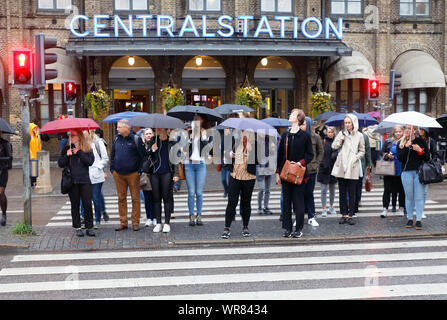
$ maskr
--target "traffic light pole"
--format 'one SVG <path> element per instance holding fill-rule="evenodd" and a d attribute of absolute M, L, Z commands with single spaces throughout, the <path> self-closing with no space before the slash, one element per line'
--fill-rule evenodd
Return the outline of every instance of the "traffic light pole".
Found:
<path fill-rule="evenodd" d="M 29 107 L 30 91 L 21 89 L 20 92 L 22 103 L 22 108 L 21 112 L 22 116 L 22 140 L 23 144 L 22 149 L 22 158 L 23 176 L 24 198 L 24 220 L 26 224 L 32 226 L 32 219 L 31 196 L 31 184 L 29 170 L 30 172 L 30 135 L 29 128 L 30 118 Z"/>
<path fill-rule="evenodd" d="M 380 116 L 381 122 L 384 120 L 385 116 L 385 110 L 391 108 L 391 105 L 385 105 L 385 103 L 381 103 L 380 106 L 375 106 L 373 107 L 380 110 Z"/>

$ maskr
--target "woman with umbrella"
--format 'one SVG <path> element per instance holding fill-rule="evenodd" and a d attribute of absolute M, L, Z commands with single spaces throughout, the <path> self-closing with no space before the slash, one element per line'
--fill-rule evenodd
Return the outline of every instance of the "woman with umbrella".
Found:
<path fill-rule="evenodd" d="M 206 178 L 207 171 L 206 170 L 205 156 L 203 153 L 205 147 L 212 141 L 212 137 L 207 136 L 206 130 L 210 127 L 207 119 L 204 115 L 197 114 L 191 124 L 191 129 L 188 133 L 188 144 L 187 148 L 184 152 L 186 157 L 185 164 L 185 178 L 188 190 L 188 205 L 190 222 L 189 223 L 190 226 L 198 225 L 199 226 L 203 225 L 202 218 L 203 194 Z M 194 215 L 194 205 L 196 199 L 197 215 Z"/>
<path fill-rule="evenodd" d="M 94 163 L 95 159 L 91 145 L 86 140 L 81 130 L 74 129 L 70 131 L 70 144 L 63 148 L 57 164 L 62 168 L 69 167 L 73 183 L 68 192 L 71 204 L 72 223 L 78 237 L 84 237 L 81 227 L 80 206 L 80 200 L 81 198 L 84 206 L 84 216 L 87 236 L 95 236 L 93 229 L 92 194 L 92 186 L 89 174 L 89 167 Z"/>
<path fill-rule="evenodd" d="M 418 136 L 418 127 L 413 125 L 407 124 L 404 131 L 404 135 L 400 141 L 397 150 L 397 155 L 398 159 L 402 164 L 402 172 L 401 177 L 405 192 L 405 200 L 408 220 L 406 228 L 413 228 L 413 209 L 416 208 L 416 221 L 415 226 L 416 230 L 422 230 L 422 225 L 421 221 L 423 216 L 424 202 L 425 186 L 419 181 L 418 170 L 424 161 L 427 161 L 431 158 L 425 140 Z"/>

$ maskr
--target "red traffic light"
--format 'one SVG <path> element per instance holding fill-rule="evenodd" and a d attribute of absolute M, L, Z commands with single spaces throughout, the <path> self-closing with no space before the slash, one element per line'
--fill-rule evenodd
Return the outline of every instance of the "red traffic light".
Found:
<path fill-rule="evenodd" d="M 67 82 L 66 85 L 66 89 L 67 93 L 72 93 L 75 89 L 75 84 L 72 82 Z"/>
<path fill-rule="evenodd" d="M 368 89 L 368 99 L 371 100 L 378 100 L 380 93 L 380 84 L 379 80 L 373 79 L 375 80 L 369 80 Z"/>
<path fill-rule="evenodd" d="M 77 93 L 76 83 L 77 82 L 69 80 L 71 81 L 65 81 L 64 84 L 64 102 L 67 104 L 74 104 L 76 103 Z"/>
<path fill-rule="evenodd" d="M 22 49 L 18 50 L 12 50 L 12 58 L 13 86 L 17 88 L 31 88 L 33 84 L 32 78 L 33 74 L 32 52 L 27 49 Z"/>

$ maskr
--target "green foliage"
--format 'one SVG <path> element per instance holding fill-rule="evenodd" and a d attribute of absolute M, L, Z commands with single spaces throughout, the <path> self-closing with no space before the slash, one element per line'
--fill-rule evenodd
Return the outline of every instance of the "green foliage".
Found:
<path fill-rule="evenodd" d="M 183 105 L 184 103 L 184 93 L 182 89 L 178 89 L 169 87 L 167 87 L 160 90 L 161 94 L 161 98 L 163 99 L 163 104 L 165 108 L 166 111 L 168 111 L 174 107 L 179 105 Z"/>
<path fill-rule="evenodd" d="M 240 89 L 236 92 L 236 104 L 248 106 L 257 109 L 262 106 L 262 96 L 258 88 L 253 86 L 248 86 L 250 87 L 244 87 Z"/>
<path fill-rule="evenodd" d="M 36 235 L 36 233 L 32 226 L 29 225 L 24 222 L 20 222 L 16 224 L 12 230 L 13 233 L 19 235 Z"/>
<path fill-rule="evenodd" d="M 111 103 L 111 98 L 104 90 L 100 89 L 99 90 L 92 92 L 87 93 L 84 100 L 84 104 L 86 108 L 92 111 L 93 119 L 97 119 L 99 115 L 105 111 L 108 111 L 110 107 Z"/>
<path fill-rule="evenodd" d="M 310 98 L 312 102 L 312 117 L 314 118 L 319 114 L 323 113 L 327 111 L 335 111 L 335 109 L 331 99 L 331 94 L 324 92 L 318 92 L 311 95 Z"/>

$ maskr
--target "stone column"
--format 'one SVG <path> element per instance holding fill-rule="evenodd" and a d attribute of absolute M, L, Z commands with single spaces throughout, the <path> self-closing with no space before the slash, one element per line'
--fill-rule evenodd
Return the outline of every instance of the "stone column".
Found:
<path fill-rule="evenodd" d="M 36 186 L 34 190 L 37 193 L 49 193 L 53 191 L 53 188 L 51 183 L 50 164 L 50 156 L 48 151 L 41 150 L 37 152 L 38 167 L 38 172 L 39 176 L 37 178 L 36 182 Z"/>

